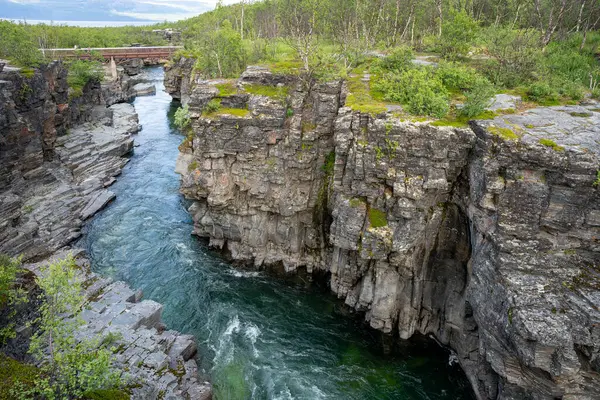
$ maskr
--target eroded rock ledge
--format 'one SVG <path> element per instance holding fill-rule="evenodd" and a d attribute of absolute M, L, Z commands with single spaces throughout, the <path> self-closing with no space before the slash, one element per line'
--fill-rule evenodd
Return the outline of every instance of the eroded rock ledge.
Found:
<path fill-rule="evenodd" d="M 47 263 L 65 259 L 69 256 L 76 256 L 77 278 L 85 289 L 85 296 L 88 300 L 81 315 L 84 324 L 76 331 L 76 339 L 88 340 L 111 335 L 115 338 L 111 345 L 117 349 L 115 368 L 120 371 L 122 380 L 131 384 L 131 399 L 177 399 L 208 400 L 212 397 L 210 383 L 198 381 L 198 367 L 194 359 L 197 349 L 194 337 L 171 330 L 167 330 L 161 321 L 162 305 L 151 300 L 142 300 L 142 291 L 134 291 L 124 283 L 104 278 L 91 272 L 89 263 L 82 250 L 76 249 L 70 250 L 64 249 L 54 254 L 49 260 L 24 266 L 36 275 L 42 274 Z"/>
<path fill-rule="evenodd" d="M 13 256 L 22 255 L 27 262 L 40 261 L 25 267 L 36 273 L 51 260 L 65 257 L 68 245 L 80 236 L 82 224 L 116 197 L 109 189 L 128 161 L 126 157 L 133 149 L 133 137 L 140 129 L 134 107 L 126 102 L 143 89 L 149 92 L 150 86 L 139 87 L 142 78 L 128 76 L 120 66 L 114 78 L 107 77 L 105 83 L 90 82 L 83 89 L 81 96 L 69 95 L 66 67 L 56 61 L 26 77 L 16 68 L 5 67 L 0 74 L 0 252 Z M 209 383 L 199 381 L 197 364 L 193 357 L 196 351 L 194 337 L 165 329 L 161 321 L 162 305 L 152 301 L 141 301 L 141 294 L 132 290 L 124 283 L 103 279 L 89 271 L 89 263 L 80 250 L 76 250 L 86 293 L 90 301 L 83 315 L 86 325 L 77 332 L 81 337 L 119 333 L 117 363 L 124 372 L 124 377 L 135 380 L 137 387 L 132 390 L 133 399 L 210 399 L 211 387 Z M 28 330 L 19 328 L 22 335 Z"/>
<path fill-rule="evenodd" d="M 332 291 L 367 318 L 372 327 L 407 338 L 416 332 L 431 334 L 454 349 L 479 399 L 597 399 L 600 388 L 600 195 L 595 182 L 600 165 L 599 105 L 542 108 L 472 123 L 470 128 L 436 127 L 427 122 L 402 121 L 388 113 L 374 117 L 345 109 L 345 83 L 306 83 L 294 77 L 274 75 L 264 68 L 250 67 L 236 83 L 238 93 L 222 93 L 223 81 L 204 81 L 192 75 L 190 60 L 182 59 L 166 71 L 166 86 L 173 96 L 189 106 L 193 124 L 178 161 L 182 193 L 195 202 L 190 209 L 197 235 L 208 238 L 213 246 L 223 248 L 234 259 L 260 267 L 281 266 L 289 273 L 305 267 L 309 273 L 319 270 L 329 273 Z M 207 114 L 203 108 L 213 98 L 221 100 L 221 110 Z M 272 90 L 256 90 L 257 85 Z"/>

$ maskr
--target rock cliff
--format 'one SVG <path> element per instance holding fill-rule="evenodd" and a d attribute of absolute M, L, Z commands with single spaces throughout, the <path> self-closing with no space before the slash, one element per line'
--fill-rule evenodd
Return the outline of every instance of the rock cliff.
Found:
<path fill-rule="evenodd" d="M 0 252 L 13 255 L 23 254 L 26 260 L 47 256 L 79 237 L 81 224 L 115 196 L 104 188 L 112 183 L 127 161 L 123 157 L 133 149 L 132 135 L 138 131 L 138 120 L 132 105 L 112 103 L 122 97 L 121 86 L 110 81 L 104 86 L 91 80 L 83 89 L 80 97 L 69 96 L 66 67 L 57 62 L 41 68 L 28 77 L 17 70 L 5 68 L 0 75 L 0 128 L 2 145 L 0 153 Z M 110 97 L 111 101 L 106 101 L 104 93 L 111 92 L 111 86 L 118 86 L 119 94 Z"/>
<path fill-rule="evenodd" d="M 600 162 L 598 105 L 543 108 L 486 121 L 477 121 L 467 128 L 433 126 L 430 122 L 403 121 L 389 113 L 373 117 L 344 107 L 346 94 L 344 82 L 320 83 L 303 81 L 300 77 L 276 75 L 263 68 L 250 67 L 237 82 L 203 81 L 191 75 L 192 61 L 182 59 L 167 72 L 165 79 L 170 92 L 189 107 L 192 124 L 178 161 L 182 193 L 195 201 L 190 209 L 197 235 L 209 238 L 211 245 L 224 249 L 233 259 L 259 267 L 279 266 L 288 271 L 327 272 L 332 291 L 351 307 L 363 313 L 373 328 L 408 339 L 413 333 L 431 334 L 454 349 L 479 399 L 597 399 L 600 392 L 600 197 L 595 183 Z"/>
<path fill-rule="evenodd" d="M 136 88 L 144 78 L 128 76 L 123 67 L 118 67 L 116 75 L 102 83 L 90 81 L 78 96 L 68 87 L 66 67 L 58 61 L 31 72 L 7 66 L 0 73 L 0 252 L 13 256 L 22 255 L 25 261 L 35 262 L 24 266 L 36 274 L 51 259 L 65 258 L 69 244 L 79 237 L 84 222 L 108 204 L 116 196 L 109 189 L 128 161 L 126 157 L 133 149 L 133 137 L 140 129 L 134 107 L 127 103 L 139 91 L 151 92 L 149 85 Z M 197 364 L 193 357 L 196 351 L 194 337 L 165 329 L 161 321 L 162 305 L 151 301 L 141 301 L 141 292 L 134 292 L 124 283 L 101 278 L 89 271 L 89 263 L 78 249 L 74 251 L 79 255 L 78 264 L 88 299 L 83 315 L 86 324 L 77 332 L 81 337 L 100 335 L 121 334 L 117 344 L 122 351 L 117 356 L 117 366 L 124 371 L 124 378 L 137 381 L 132 393 L 132 399 L 208 399 L 212 396 L 210 383 L 199 381 Z M 19 337 L 30 331 L 24 323 L 18 326 Z"/>

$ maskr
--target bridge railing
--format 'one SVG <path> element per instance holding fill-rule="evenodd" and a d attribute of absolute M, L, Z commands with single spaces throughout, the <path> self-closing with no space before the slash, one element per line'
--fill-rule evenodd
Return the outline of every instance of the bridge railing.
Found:
<path fill-rule="evenodd" d="M 66 58 L 74 58 L 87 59 L 97 55 L 101 56 L 106 59 L 116 58 L 115 59 L 125 58 L 129 59 L 134 58 L 169 58 L 177 51 L 183 48 L 182 46 L 156 46 L 152 47 L 128 47 L 106 48 L 73 48 L 41 49 L 45 54 L 57 59 Z"/>

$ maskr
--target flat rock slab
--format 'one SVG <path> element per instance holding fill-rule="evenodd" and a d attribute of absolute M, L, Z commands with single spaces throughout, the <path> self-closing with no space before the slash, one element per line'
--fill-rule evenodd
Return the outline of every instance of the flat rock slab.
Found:
<path fill-rule="evenodd" d="M 95 195 L 81 212 L 81 219 L 86 220 L 95 214 L 102 209 L 116 197 L 114 193 L 108 190 L 103 190 Z"/>
<path fill-rule="evenodd" d="M 134 91 L 136 96 L 148 96 L 155 95 L 156 93 L 156 87 L 154 84 L 148 83 L 138 83 L 140 84 L 136 84 L 133 88 L 133 92 Z"/>
<path fill-rule="evenodd" d="M 527 143 L 538 143 L 544 139 L 550 140 L 563 147 L 575 151 L 592 152 L 600 155 L 600 105 L 596 103 L 590 103 L 586 105 L 568 106 L 542 107 L 528 110 L 520 114 L 509 114 L 500 116 L 488 121 L 477 121 L 476 124 L 486 127 L 494 127 L 511 130 L 523 141 Z"/>
<path fill-rule="evenodd" d="M 488 106 L 487 110 L 495 112 L 501 110 L 507 110 L 511 109 L 515 110 L 519 107 L 522 102 L 521 96 L 510 95 L 506 94 L 499 94 L 494 96 L 489 107 Z"/>
<path fill-rule="evenodd" d="M 162 305 L 152 300 L 139 301 L 141 296 L 126 284 L 118 281 L 104 285 L 100 290 L 90 297 L 81 314 L 84 324 L 76 331 L 76 337 L 81 340 L 105 337 L 110 334 L 117 338 L 112 346 L 118 350 L 116 354 L 116 366 L 118 370 L 127 371 L 123 373 L 123 378 L 131 380 L 139 385 L 132 390 L 132 399 L 146 400 L 171 399 L 210 399 L 212 391 L 210 383 L 199 381 L 198 367 L 193 357 L 196 353 L 197 347 L 193 336 L 185 335 L 173 330 L 164 331 L 161 321 Z M 83 252 L 75 249 L 75 255 L 80 255 L 76 260 L 79 273 L 78 277 L 85 287 L 96 285 L 100 282 L 109 283 L 89 270 L 89 261 L 82 256 Z M 42 274 L 47 263 L 64 259 L 70 253 L 66 250 L 61 250 L 46 261 L 24 266 L 36 274 Z"/>

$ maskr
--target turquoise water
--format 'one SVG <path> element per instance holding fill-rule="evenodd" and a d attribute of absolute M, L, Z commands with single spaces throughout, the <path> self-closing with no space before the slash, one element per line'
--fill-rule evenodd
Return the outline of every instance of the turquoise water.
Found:
<path fill-rule="evenodd" d="M 178 193 L 179 177 L 174 172 L 175 162 L 182 137 L 171 124 L 175 108 L 162 86 L 162 68 L 151 69 L 159 91 L 156 96 L 137 98 L 135 104 L 143 129 L 136 139 L 135 154 L 112 190 L 118 195 L 116 201 L 88 224 L 84 242 L 96 271 L 128 282 L 132 287 L 143 289 L 145 297 L 164 304 L 164 321 L 171 328 L 196 335 L 199 346 L 199 363 L 214 384 L 219 399 L 473 399 L 468 383 L 459 368 L 448 364 L 449 354 L 432 341 L 423 339 L 387 347 L 379 334 L 365 328 L 357 317 L 347 314 L 341 304 L 324 289 L 298 281 L 288 282 L 261 273 L 237 270 L 191 234 L 192 222 L 186 210 L 188 204 Z"/>

